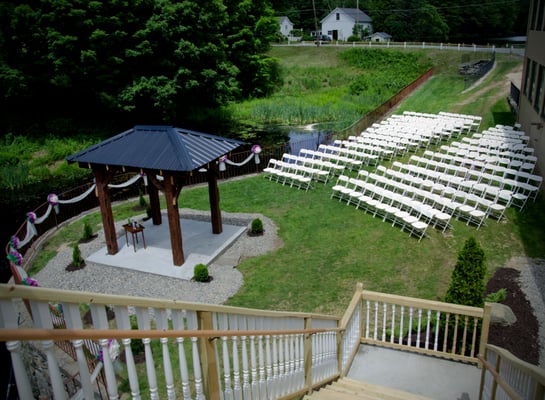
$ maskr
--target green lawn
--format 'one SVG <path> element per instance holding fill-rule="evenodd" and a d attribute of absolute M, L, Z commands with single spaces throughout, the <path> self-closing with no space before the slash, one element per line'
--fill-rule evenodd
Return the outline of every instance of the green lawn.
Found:
<path fill-rule="evenodd" d="M 305 192 L 268 181 L 260 175 L 244 179 L 220 182 L 222 211 L 231 212 L 261 213 L 272 219 L 279 228 L 279 234 L 285 245 L 276 251 L 257 257 L 246 259 L 238 266 L 244 277 L 244 284 L 240 291 L 229 300 L 227 304 L 254 308 L 331 313 L 341 316 L 353 293 L 357 282 L 363 282 L 365 289 L 428 299 L 441 300 L 450 282 L 450 276 L 458 254 L 467 238 L 473 235 L 485 251 L 489 276 L 514 256 L 545 257 L 545 212 L 544 201 L 541 195 L 521 213 L 511 209 L 506 213 L 506 220 L 499 223 L 491 219 L 479 230 L 455 220 L 453 230 L 443 234 L 432 229 L 428 230 L 429 237 L 419 242 L 404 232 L 351 206 L 330 199 L 331 184 L 316 184 L 315 189 Z M 499 63 L 488 78 L 480 85 L 464 93 L 463 81 L 453 70 L 452 62 L 461 58 L 458 53 L 450 52 L 447 60 L 437 64 L 435 76 L 398 107 L 395 112 L 409 110 L 431 112 L 446 111 L 483 115 L 483 127 L 501 123 L 514 123 L 506 101 L 508 87 L 497 84 L 499 80 L 505 81 L 505 74 L 520 65 L 521 60 L 505 56 L 498 56 Z M 208 188 L 185 188 L 180 195 L 179 206 L 197 209 L 208 209 Z M 75 241 L 82 226 L 82 222 L 70 235 L 61 230 L 44 252 L 44 257 L 36 263 L 38 268 L 46 262 L 58 245 Z M 298 60 L 293 56 L 286 61 L 295 65 L 304 62 L 310 54 L 300 54 Z M 319 64 L 317 56 L 309 60 L 308 64 Z M 122 206 L 128 214 L 130 205 Z M 120 219 L 123 211 L 116 210 Z M 100 219 L 91 216 L 97 224 Z M 276 51 L 293 51 L 289 48 Z"/>

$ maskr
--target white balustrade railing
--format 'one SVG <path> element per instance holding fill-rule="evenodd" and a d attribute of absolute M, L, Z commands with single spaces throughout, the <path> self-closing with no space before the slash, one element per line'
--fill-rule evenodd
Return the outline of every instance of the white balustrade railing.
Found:
<path fill-rule="evenodd" d="M 155 299 L 148 299 L 0 284 L 0 338 L 9 350 L 20 399 L 34 398 L 37 391 L 54 398 L 91 399 L 106 392 L 109 399 L 131 398 L 204 399 L 258 399 L 297 398 L 346 374 L 361 343 L 400 349 L 468 362 L 479 362 L 484 366 L 481 387 L 482 398 L 545 399 L 545 375 L 542 370 L 521 361 L 502 349 L 486 344 L 490 315 L 489 304 L 482 309 L 366 291 L 359 284 L 343 318 L 315 314 L 266 311 Z M 73 364 L 70 371 L 59 363 L 61 348 L 54 343 L 70 342 Z M 30 343 L 41 356 L 41 371 L 27 372 Z M 38 372 L 47 378 L 50 387 L 36 387 L 35 376 Z M 91 315 L 91 323 L 84 317 L 88 309 Z M 19 321 L 26 319 L 29 323 L 21 325 Z M 144 363 L 138 362 L 143 353 Z"/>
<path fill-rule="evenodd" d="M 235 399 L 270 399 L 302 395 L 321 383 L 339 377 L 337 348 L 338 318 L 316 314 L 264 311 L 153 299 L 147 299 L 31 287 L 0 285 L 0 340 L 5 341 L 11 356 L 19 392 L 21 398 L 34 398 L 33 391 L 49 389 L 54 398 L 92 399 L 99 393 L 107 393 L 108 399 L 118 399 L 128 395 L 132 398 L 203 399 L 208 398 Z M 28 373 L 21 352 L 21 343 L 33 341 L 44 356 L 44 374 L 51 383 L 50 388 L 36 388 Z M 53 343 L 69 339 L 75 359 L 71 371 L 63 374 L 58 361 L 62 351 Z M 64 381 L 75 376 L 79 386 L 76 392 L 67 390 Z M 87 309 L 93 320 L 87 325 L 84 317 Z M 20 315 L 30 322 L 25 326 L 19 326 Z M 136 361 L 144 355 L 142 364 Z"/>
<path fill-rule="evenodd" d="M 395 348 L 473 363 L 478 363 L 477 356 L 486 343 L 490 318 L 490 307 L 487 303 L 484 308 L 478 308 L 379 293 L 374 292 L 362 291 L 362 329 L 361 342 Z"/>

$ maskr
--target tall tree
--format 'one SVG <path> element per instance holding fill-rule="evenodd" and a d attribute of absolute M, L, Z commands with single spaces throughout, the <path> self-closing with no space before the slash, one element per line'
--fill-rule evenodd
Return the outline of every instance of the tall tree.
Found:
<path fill-rule="evenodd" d="M 278 68 L 275 60 L 265 55 L 266 51 L 270 49 L 270 43 L 274 40 L 279 29 L 278 21 L 274 16 L 273 11 L 268 0 L 225 0 L 229 16 L 229 23 L 226 29 L 226 43 L 228 47 L 228 59 L 239 69 L 238 80 L 244 97 L 259 97 L 270 93 L 278 82 Z"/>

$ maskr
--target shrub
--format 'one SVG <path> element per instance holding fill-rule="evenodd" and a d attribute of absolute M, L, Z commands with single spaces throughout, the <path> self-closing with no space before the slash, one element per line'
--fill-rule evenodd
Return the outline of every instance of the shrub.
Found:
<path fill-rule="evenodd" d="M 489 293 L 486 297 L 485 300 L 486 302 L 497 303 L 501 303 L 505 301 L 507 296 L 507 289 L 503 288 L 493 293 Z"/>
<path fill-rule="evenodd" d="M 352 35 L 347 38 L 347 42 L 357 42 L 361 41 L 361 38 L 357 35 Z"/>
<path fill-rule="evenodd" d="M 485 302 L 483 297 L 485 289 L 484 279 L 486 270 L 485 265 L 485 256 L 484 252 L 474 237 L 470 237 L 466 241 L 463 248 L 459 253 L 455 267 L 452 273 L 451 282 L 445 297 L 446 302 L 463 305 L 478 307 L 482 307 Z"/>
<path fill-rule="evenodd" d="M 251 233 L 254 234 L 262 234 L 264 230 L 263 226 L 263 222 L 258 218 L 257 218 L 253 220 L 251 224 Z"/>
<path fill-rule="evenodd" d="M 194 280 L 198 282 L 208 282 L 209 278 L 208 270 L 206 265 L 201 263 L 198 264 L 194 266 Z"/>
<path fill-rule="evenodd" d="M 140 189 L 139 192 L 139 205 L 142 209 L 146 209 L 147 205 L 147 203 L 143 195 L 143 193 Z"/>
<path fill-rule="evenodd" d="M 81 255 L 81 254 L 78 243 L 77 245 L 76 243 L 73 248 L 72 259 L 72 265 L 76 267 L 80 267 L 84 264 L 84 260 Z"/>
<path fill-rule="evenodd" d="M 84 240 L 88 240 L 92 238 L 93 236 L 93 231 L 91 226 L 88 220 L 85 220 L 84 222 L 82 239 Z"/>

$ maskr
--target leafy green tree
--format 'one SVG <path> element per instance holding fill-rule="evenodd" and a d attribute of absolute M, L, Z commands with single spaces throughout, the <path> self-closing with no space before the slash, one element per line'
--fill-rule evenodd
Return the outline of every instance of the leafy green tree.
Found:
<path fill-rule="evenodd" d="M 484 252 L 474 237 L 470 237 L 465 241 L 463 249 L 459 252 L 456 264 L 452 273 L 451 282 L 445 296 L 445 301 L 449 303 L 478 307 L 484 306 L 484 299 L 485 285 L 484 281 L 486 270 Z"/>
<path fill-rule="evenodd" d="M 237 76 L 243 97 L 261 97 L 271 93 L 279 82 L 279 71 L 277 61 L 264 54 L 269 50 L 271 42 L 275 40 L 279 28 L 277 20 L 274 16 L 273 11 L 268 0 L 225 0 L 229 16 L 229 23 L 226 29 L 226 42 L 228 46 L 228 59 L 237 67 L 239 72 Z"/>

